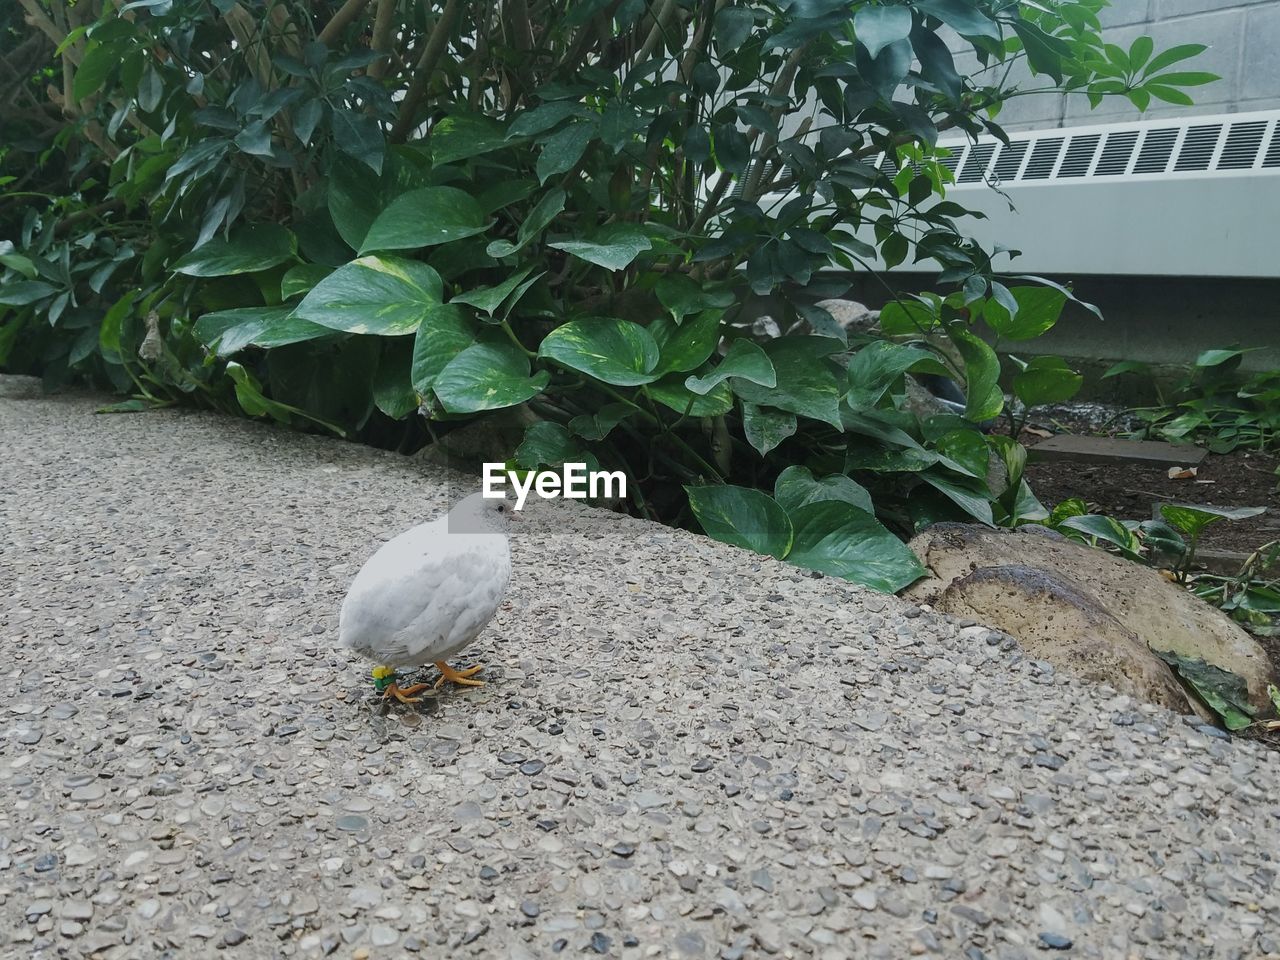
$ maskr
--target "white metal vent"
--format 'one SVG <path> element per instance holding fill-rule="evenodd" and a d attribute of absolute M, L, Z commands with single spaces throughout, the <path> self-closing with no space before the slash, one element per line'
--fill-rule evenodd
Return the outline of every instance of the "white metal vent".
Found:
<path fill-rule="evenodd" d="M 960 162 L 965 151 L 965 147 L 954 149 L 950 156 L 940 157 L 940 163 L 947 168 L 954 174 L 958 170 Z"/>
<path fill-rule="evenodd" d="M 973 145 L 967 152 L 965 159 L 964 166 L 959 175 L 958 182 L 965 183 L 981 182 L 985 177 L 990 161 L 996 149 L 997 144 L 992 142 Z"/>
<path fill-rule="evenodd" d="M 1019 272 L 1067 275 L 1153 275 L 1280 278 L 1280 217 L 1273 216 L 1265 198 L 1280 196 L 1280 110 L 1026 131 L 1005 145 L 993 138 L 943 140 L 956 181 L 948 190 L 949 198 L 986 217 L 966 223 L 965 229 L 981 246 L 1023 251 L 1011 267 Z M 897 269 L 921 269 L 906 263 Z"/>
<path fill-rule="evenodd" d="M 1004 144 L 992 138 L 983 138 L 974 143 L 959 142 L 943 143 L 952 153 L 941 162 L 956 174 L 957 184 L 978 185 L 990 179 L 1005 185 L 1017 182 L 1176 173 L 1193 173 L 1280 168 L 1280 132 L 1273 111 L 1262 114 L 1242 114 L 1234 117 L 1151 122 L 1049 131 L 1023 136 Z M 891 173 L 898 169 L 892 157 L 884 157 L 882 168 Z"/>
<path fill-rule="evenodd" d="M 1177 128 L 1146 130 L 1134 169 L 1135 174 L 1148 174 L 1163 173 L 1167 170 L 1180 134 Z"/>
<path fill-rule="evenodd" d="M 1174 168 L 1175 172 L 1202 171 L 1208 170 L 1221 137 L 1224 128 L 1222 124 L 1195 125 L 1187 129 Z"/>
<path fill-rule="evenodd" d="M 1267 168 L 1280 168 L 1280 121 L 1276 121 L 1272 126 L 1272 130 L 1270 146 L 1262 163 L 1262 167 Z"/>
<path fill-rule="evenodd" d="M 1002 146 L 995 164 L 995 177 L 1000 181 L 1012 180 L 1016 178 L 1029 149 L 1030 141 L 1022 140 L 1012 141 L 1008 144 Z"/>
<path fill-rule="evenodd" d="M 1082 177 L 1089 173 L 1101 139 L 1101 135 L 1094 134 L 1089 136 L 1073 137 L 1070 141 L 1064 158 L 1056 176 L 1067 178 Z"/>
<path fill-rule="evenodd" d="M 1217 166 L 1220 169 L 1249 169 L 1254 166 L 1266 131 L 1267 124 L 1261 120 L 1256 122 L 1238 123 L 1231 126 Z"/>
<path fill-rule="evenodd" d="M 1131 130 L 1107 134 L 1102 154 L 1094 171 L 1094 176 L 1112 176 L 1124 174 L 1127 170 L 1139 138 L 1139 132 Z"/>
<path fill-rule="evenodd" d="M 1060 156 L 1065 140 L 1062 136 L 1036 140 L 1030 158 L 1020 178 L 1024 180 L 1033 180 L 1046 179 L 1051 176 Z"/>

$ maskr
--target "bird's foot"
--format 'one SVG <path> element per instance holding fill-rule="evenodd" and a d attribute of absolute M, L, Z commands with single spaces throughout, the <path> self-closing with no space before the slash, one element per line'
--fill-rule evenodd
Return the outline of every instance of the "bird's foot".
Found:
<path fill-rule="evenodd" d="M 421 683 L 405 687 L 398 686 L 396 670 L 389 666 L 381 665 L 373 668 L 372 673 L 375 689 L 382 694 L 383 701 L 387 701 L 393 698 L 401 703 L 407 704 L 421 702 L 421 698 L 416 698 L 412 695 L 428 688 L 429 684 Z"/>
<path fill-rule="evenodd" d="M 426 683 L 415 684 L 407 687 L 400 687 L 392 682 L 383 692 L 383 699 L 393 698 L 404 704 L 413 704 L 421 702 L 422 698 L 411 696 L 428 688 L 430 685 Z"/>
<path fill-rule="evenodd" d="M 434 665 L 441 671 L 441 676 L 434 686 L 438 690 L 446 681 L 465 686 L 484 686 L 484 681 L 472 679 L 473 675 L 483 670 L 483 665 L 477 665 L 461 671 L 455 670 L 441 660 Z"/>

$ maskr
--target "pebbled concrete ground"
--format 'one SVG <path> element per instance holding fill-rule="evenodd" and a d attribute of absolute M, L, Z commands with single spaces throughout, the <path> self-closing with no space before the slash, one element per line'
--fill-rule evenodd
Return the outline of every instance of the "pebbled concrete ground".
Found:
<path fill-rule="evenodd" d="M 95 416 L 93 397 L 40 398 L 18 380 L 0 381 L 0 955 L 52 957 L 593 957 L 1255 957 L 1280 953 L 1280 756 L 1147 705 L 1057 676 L 1001 636 L 687 534 L 568 505 L 540 505 L 512 529 L 516 570 L 507 604 L 470 653 L 488 665 L 489 685 L 380 717 L 364 665 L 335 647 L 336 612 L 350 577 L 380 541 L 447 506 L 446 477 L 395 455 L 196 412 Z"/>

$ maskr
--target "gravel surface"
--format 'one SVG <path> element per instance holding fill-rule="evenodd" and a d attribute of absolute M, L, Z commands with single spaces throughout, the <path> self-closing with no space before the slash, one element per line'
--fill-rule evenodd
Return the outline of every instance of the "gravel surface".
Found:
<path fill-rule="evenodd" d="M 0 638 L 0 956 L 375 957 L 863 957 L 1254 957 L 1280 952 L 1280 899 L 1275 886 L 1280 828 L 1280 757 L 1179 716 L 1056 676 L 1004 637 L 683 533 L 565 504 L 541 504 L 512 528 L 515 571 L 507 604 L 462 662 L 484 661 L 489 685 L 379 716 L 365 664 L 336 648 L 336 612 L 349 580 L 377 543 L 447 506 L 446 476 L 388 453 L 194 412 L 93 416 L 94 398 L 32 398 L 14 381 L 0 382 Z"/>

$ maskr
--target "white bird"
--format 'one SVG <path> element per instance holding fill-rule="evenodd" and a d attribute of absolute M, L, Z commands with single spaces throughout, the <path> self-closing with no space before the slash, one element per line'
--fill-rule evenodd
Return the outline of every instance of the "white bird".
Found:
<path fill-rule="evenodd" d="M 484 683 L 471 678 L 483 668 L 479 665 L 457 672 L 445 662 L 472 642 L 494 615 L 509 584 L 511 565 L 506 526 L 513 512 L 505 499 L 485 498 L 479 492 L 462 500 L 446 515 L 406 531 L 382 546 L 359 570 L 341 607 L 339 622 L 340 644 L 378 663 L 373 672 L 375 687 L 386 696 L 408 704 L 419 700 L 411 696 L 429 686 L 425 683 L 400 688 L 396 671 L 434 663 L 441 673 L 437 688 L 446 680 L 473 687 Z"/>

